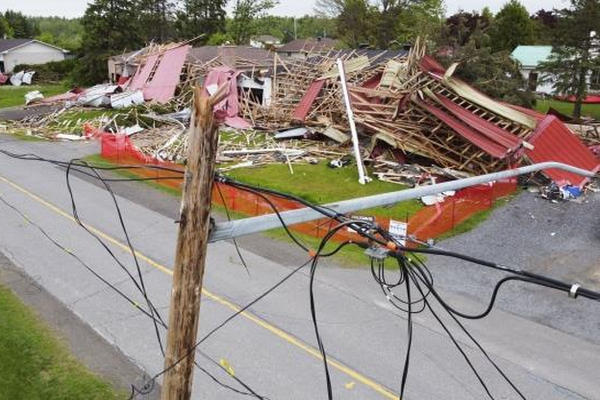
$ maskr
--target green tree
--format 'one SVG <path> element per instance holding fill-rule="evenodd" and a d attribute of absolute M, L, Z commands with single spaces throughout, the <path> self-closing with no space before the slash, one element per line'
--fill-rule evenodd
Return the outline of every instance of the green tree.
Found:
<path fill-rule="evenodd" d="M 379 14 L 377 8 L 369 4 L 368 0 L 344 0 L 343 9 L 336 19 L 337 27 L 337 32 L 338 38 L 344 42 L 348 47 L 356 48 L 365 45 L 376 45 L 376 32 L 375 28 L 377 23 L 377 18 Z"/>
<path fill-rule="evenodd" d="M 399 15 L 396 30 L 396 40 L 402 43 L 408 43 L 412 42 L 418 37 L 427 38 L 431 41 L 438 42 L 440 33 L 441 33 L 444 19 L 443 19 L 445 11 L 444 7 L 443 0 L 422 0 L 407 5 Z"/>
<path fill-rule="evenodd" d="M 252 36 L 256 33 L 256 26 L 253 22 L 257 18 L 264 15 L 266 11 L 274 7 L 278 2 L 275 0 L 236 0 L 235 6 L 233 12 L 233 17 L 229 32 L 232 36 L 236 44 L 247 44 Z"/>
<path fill-rule="evenodd" d="M 7 21 L 13 32 L 13 37 L 18 38 L 33 38 L 40 33 L 34 22 L 26 17 L 20 12 L 13 11 L 11 10 L 7 10 L 4 15 L 5 20 Z"/>
<path fill-rule="evenodd" d="M 215 34 L 225 32 L 225 19 L 226 13 L 225 8 L 227 0 L 184 0 L 183 5 L 183 10 L 177 12 L 176 28 L 179 38 L 191 39 L 203 34 L 204 36 L 200 42 L 205 43 Z"/>
<path fill-rule="evenodd" d="M 229 44 L 233 43 L 233 38 L 227 33 L 219 32 L 215 32 L 217 33 L 212 34 L 206 42 L 205 45 L 216 46 L 225 44 Z"/>
<path fill-rule="evenodd" d="M 144 44 L 139 32 L 138 9 L 131 0 L 95 0 L 88 5 L 82 21 L 82 25 L 84 29 L 82 44 L 83 57 L 81 59 L 75 75 L 77 81 L 81 84 L 93 84 L 107 79 L 107 61 L 108 57 L 124 51 L 138 49 Z"/>
<path fill-rule="evenodd" d="M 536 13 L 530 17 L 534 24 L 535 36 L 535 43 L 542 45 L 548 45 L 552 44 L 552 39 L 553 35 L 558 23 L 559 18 L 558 14 L 556 10 L 552 10 L 548 11 L 541 9 L 536 12 Z"/>
<path fill-rule="evenodd" d="M 498 51 L 503 50 L 512 51 L 516 46 L 521 45 L 533 44 L 535 39 L 535 33 L 534 24 L 529 15 L 527 10 L 519 0 L 511 0 L 505 4 L 495 17 L 490 34 L 491 38 L 492 51 Z"/>
<path fill-rule="evenodd" d="M 10 38 L 13 36 L 14 32 L 10 26 L 8 22 L 0 12 L 0 39 L 3 38 Z"/>
<path fill-rule="evenodd" d="M 138 5 L 138 16 L 135 20 L 139 21 L 139 26 L 141 37 L 147 42 L 153 41 L 163 43 L 168 41 L 174 37 L 174 28 L 173 24 L 175 9 L 175 4 L 169 0 L 137 0 L 129 3 Z"/>
<path fill-rule="evenodd" d="M 559 11 L 559 18 L 553 40 L 553 53 L 550 60 L 541 65 L 541 69 L 547 72 L 545 79 L 553 82 L 555 89 L 558 93 L 575 96 L 575 103 L 573 113 L 574 118 L 580 118 L 582 103 L 588 92 L 588 79 L 593 75 L 597 75 L 600 70 L 600 64 L 598 36 L 600 32 L 600 0 L 571 0 L 571 8 Z"/>
<path fill-rule="evenodd" d="M 71 51 L 75 53 L 80 50 L 83 33 L 83 29 L 80 18 L 71 19 L 59 17 L 29 17 L 35 23 L 39 30 L 39 35 L 35 37 L 37 39 Z"/>
<path fill-rule="evenodd" d="M 488 32 L 493 19 L 489 10 L 484 8 L 481 15 L 476 12 L 473 13 L 461 11 L 448 17 L 445 21 L 439 43 L 442 46 L 448 46 L 452 48 L 458 48 L 465 45 L 470 42 L 472 38 L 478 41 L 477 46 L 488 45 Z M 485 44 L 480 42 L 485 40 Z"/>
<path fill-rule="evenodd" d="M 483 40 L 476 35 L 465 45 L 455 50 L 451 57 L 440 60 L 448 66 L 454 62 L 460 63 L 454 74 L 490 96 L 511 103 L 531 107 L 533 100 L 531 92 L 522 89 L 526 87 L 518 65 L 510 56 L 510 51 L 492 52 L 488 46 L 478 46 Z"/>

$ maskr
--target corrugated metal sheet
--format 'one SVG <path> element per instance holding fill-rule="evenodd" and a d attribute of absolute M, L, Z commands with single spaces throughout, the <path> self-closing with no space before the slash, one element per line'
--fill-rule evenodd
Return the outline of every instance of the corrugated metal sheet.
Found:
<path fill-rule="evenodd" d="M 513 151 L 521 145 L 522 140 L 513 134 L 502 129 L 496 125 L 476 115 L 446 98 L 442 96 L 436 96 L 436 98 L 446 109 L 463 122 L 491 140 L 506 148 L 509 151 Z"/>
<path fill-rule="evenodd" d="M 312 82 L 312 83 L 294 110 L 292 116 L 292 121 L 304 121 L 310 110 L 314 102 L 321 91 L 325 83 L 325 80 L 317 80 Z"/>
<path fill-rule="evenodd" d="M 167 102 L 174 96 L 176 87 L 180 80 L 180 75 L 184 64 L 191 46 L 187 45 L 167 50 L 162 56 L 151 80 L 144 90 L 144 98 L 163 103 Z"/>
<path fill-rule="evenodd" d="M 465 139 L 493 157 L 501 159 L 505 158 L 507 154 L 507 149 L 501 145 L 480 134 L 480 133 L 456 119 L 442 110 L 419 100 L 414 100 L 417 104 L 432 114 L 443 122 Z"/>
<path fill-rule="evenodd" d="M 158 55 L 155 54 L 148 57 L 143 67 L 139 68 L 138 69 L 128 85 L 128 89 L 132 90 L 136 90 L 143 89 L 158 59 Z"/>
<path fill-rule="evenodd" d="M 596 172 L 600 169 L 600 161 L 557 117 L 548 115 L 542 120 L 535 131 L 529 139 L 529 142 L 534 146 L 534 150 L 526 150 L 525 155 L 535 163 L 550 161 L 560 162 Z M 551 169 L 544 171 L 544 174 L 554 181 L 559 186 L 570 184 L 576 186 L 582 187 L 589 179 L 569 172 L 559 170 Z"/>

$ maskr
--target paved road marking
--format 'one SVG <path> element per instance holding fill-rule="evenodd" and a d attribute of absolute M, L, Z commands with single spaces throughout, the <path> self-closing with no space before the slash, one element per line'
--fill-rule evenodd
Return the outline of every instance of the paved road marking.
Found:
<path fill-rule="evenodd" d="M 319 350 L 305 343 L 299 339 L 277 327 L 251 313 L 244 311 L 240 315 L 292 345 L 301 349 L 318 359 L 322 360 Z M 387 399 L 398 400 L 398 396 L 385 387 L 336 360 L 328 357 L 328 364 L 334 368 L 356 380 L 380 394 Z M 8 179 L 0 175 L 0 180 L 17 190 L 28 196 L 57 214 L 76 223 L 75 218 L 71 215 L 56 206 Z M 125 251 L 131 254 L 131 251 L 129 247 L 111 236 L 87 224 L 84 225 L 95 234 Z M 236 312 L 242 308 L 238 305 L 203 288 L 202 293 L 207 297 Z M 174 274 L 171 269 L 155 261 L 136 250 L 135 255 L 153 267 L 169 275 Z"/>

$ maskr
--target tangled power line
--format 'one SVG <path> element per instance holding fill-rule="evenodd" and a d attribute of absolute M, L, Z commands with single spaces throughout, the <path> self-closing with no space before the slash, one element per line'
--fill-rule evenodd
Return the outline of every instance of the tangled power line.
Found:
<path fill-rule="evenodd" d="M 259 399 L 269 399 L 255 391 L 240 378 L 228 372 L 226 368 L 199 349 L 200 345 L 234 320 L 280 287 L 293 276 L 308 266 L 310 314 L 318 348 L 323 361 L 327 398 L 334 399 L 325 342 L 319 329 L 317 310 L 316 276 L 320 259 L 334 255 L 347 246 L 359 246 L 369 255 L 371 276 L 389 303 L 397 310 L 406 314 L 407 330 L 407 342 L 402 371 L 399 381 L 399 398 L 403 399 L 408 380 L 413 338 L 414 315 L 427 310 L 441 327 L 476 378 L 489 399 L 496 399 L 490 387 L 450 328 L 436 309 L 440 308 L 469 340 L 519 398 L 526 399 L 525 395 L 491 357 L 461 321 L 483 319 L 493 310 L 500 289 L 509 283 L 517 281 L 565 292 L 572 298 L 582 297 L 596 301 L 600 300 L 600 293 L 535 273 L 431 246 L 410 237 L 397 237 L 373 222 L 353 219 L 326 207 L 320 206 L 293 195 L 236 181 L 224 175 L 217 174 L 214 181 L 248 192 L 263 199 L 277 216 L 285 232 L 298 247 L 309 255 L 308 260 L 292 270 L 268 289 L 217 325 L 195 343 L 182 357 L 149 378 L 139 387 L 132 384 L 130 399 L 150 393 L 155 388 L 157 379 L 192 354 L 198 354 L 210 364 L 220 369 L 240 387 L 234 387 L 220 380 L 197 362 L 196 367 L 218 385 L 234 393 Z M 46 239 L 73 258 L 89 272 L 152 321 L 157 342 L 163 357 L 164 351 L 161 334 L 168 326 L 151 300 L 145 284 L 141 267 L 117 198 L 110 184 L 116 182 L 147 181 L 165 179 L 183 179 L 183 170 L 157 165 L 129 165 L 99 166 L 77 159 L 63 161 L 45 158 L 32 153 L 20 154 L 0 149 L 0 153 L 15 159 L 50 163 L 65 170 L 67 190 L 71 201 L 71 212 L 77 224 L 96 240 L 127 276 L 144 300 L 144 307 L 106 279 L 94 268 L 64 246 L 14 205 L 0 195 L 0 201 L 36 227 Z M 505 273 L 495 284 L 487 304 L 481 312 L 472 314 L 459 310 L 448 302 L 435 286 L 432 272 L 418 254 L 437 255 L 461 260 Z M 109 195 L 135 267 L 135 273 L 131 272 L 123 261 L 118 258 L 107 243 L 81 220 L 71 179 L 74 172 L 98 181 Z M 323 237 L 316 249 L 312 249 L 292 233 L 269 195 L 295 201 L 318 212 L 336 223 Z M 166 177 L 131 178 L 106 178 L 100 171 L 116 172 L 135 169 L 163 170 L 173 174 Z M 344 241 L 328 253 L 324 250 L 338 231 L 350 227 L 362 237 L 363 241 Z M 237 253 L 248 275 L 250 270 L 238 246 L 234 241 Z M 406 247 L 400 240 L 412 241 L 414 246 Z M 218 184 L 218 194 L 224 199 Z M 230 215 L 224 200 L 228 220 Z"/>

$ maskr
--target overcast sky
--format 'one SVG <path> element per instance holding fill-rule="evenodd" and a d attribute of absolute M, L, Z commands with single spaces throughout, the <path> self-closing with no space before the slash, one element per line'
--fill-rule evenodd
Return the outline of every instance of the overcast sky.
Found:
<path fill-rule="evenodd" d="M 61 0 L 57 1 L 47 0 L 0 0 L 0 10 L 4 11 L 8 9 L 18 10 L 28 15 L 41 16 L 46 16 L 55 15 L 69 17 L 77 17 L 82 16 L 86 8 L 87 0 Z M 300 16 L 307 14 L 312 14 L 315 0 L 280 0 L 280 4 L 270 12 L 275 15 Z M 503 0 L 490 0 L 486 1 L 478 0 L 445 0 L 447 14 L 452 14 L 461 8 L 466 11 L 479 10 L 486 4 L 495 12 L 507 1 Z M 567 6 L 570 2 L 566 0 L 521 0 L 531 13 L 541 8 L 562 8 Z M 231 4 L 236 0 L 229 0 Z"/>

